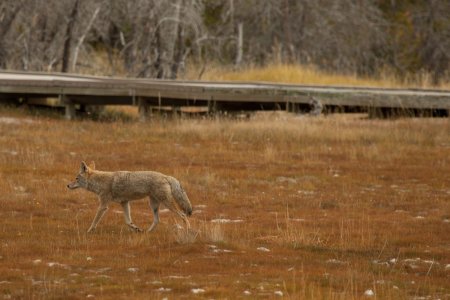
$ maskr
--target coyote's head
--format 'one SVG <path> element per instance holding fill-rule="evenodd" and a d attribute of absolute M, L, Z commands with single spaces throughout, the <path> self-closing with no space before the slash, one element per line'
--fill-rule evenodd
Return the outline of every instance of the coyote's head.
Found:
<path fill-rule="evenodd" d="M 91 164 L 89 168 L 86 163 L 83 161 L 81 164 L 79 173 L 76 177 L 75 181 L 68 184 L 67 187 L 70 189 L 76 189 L 81 187 L 83 188 L 87 188 L 88 184 L 88 179 L 89 177 L 95 169 L 95 166 L 93 162 Z"/>

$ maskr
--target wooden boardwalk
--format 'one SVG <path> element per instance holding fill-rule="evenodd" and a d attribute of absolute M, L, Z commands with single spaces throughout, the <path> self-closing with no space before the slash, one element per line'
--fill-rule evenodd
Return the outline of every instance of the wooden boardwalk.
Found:
<path fill-rule="evenodd" d="M 86 76 L 56 73 L 14 72 L 0 72 L 0 101 L 7 99 L 19 99 L 28 104 L 43 103 L 43 98 L 56 98 L 53 104 L 66 106 L 66 118 L 74 118 L 75 107 L 87 105 L 134 105 L 139 106 L 143 117 L 148 111 L 149 106 L 169 106 L 173 107 L 194 106 L 208 107 L 209 111 L 254 110 L 261 110 L 284 109 L 290 111 L 297 111 L 303 107 L 309 107 L 312 101 L 326 107 L 365 109 L 378 108 L 437 110 L 442 110 L 448 114 L 450 110 L 450 91 L 446 90 L 373 88 L 280 84 L 256 82 L 219 82 L 168 80 L 117 78 Z"/>

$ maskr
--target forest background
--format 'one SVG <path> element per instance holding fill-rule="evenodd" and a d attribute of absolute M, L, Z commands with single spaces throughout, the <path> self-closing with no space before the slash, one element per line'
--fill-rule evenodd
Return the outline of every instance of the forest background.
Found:
<path fill-rule="evenodd" d="M 426 1 L 406 0 L 314 0 L 213 0 L 134 0 L 88 0 L 1 0 L 0 5 L 0 69 L 8 69 L 36 71 L 57 71 L 98 75 L 155 78 L 186 78 L 187 66 L 191 66 L 195 73 L 190 79 L 201 79 L 205 71 L 215 66 L 227 67 L 236 70 L 273 64 L 310 66 L 329 73 L 348 74 L 356 76 L 378 78 L 388 74 L 409 82 L 426 80 L 433 86 L 449 80 L 450 43 L 450 2 L 435 0 Z"/>

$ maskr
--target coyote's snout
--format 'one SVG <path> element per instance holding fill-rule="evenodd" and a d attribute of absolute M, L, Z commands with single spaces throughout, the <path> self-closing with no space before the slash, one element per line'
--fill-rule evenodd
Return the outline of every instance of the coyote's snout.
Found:
<path fill-rule="evenodd" d="M 182 218 L 188 228 L 190 223 L 186 217 L 192 215 L 192 207 L 187 195 L 178 180 L 173 177 L 152 171 L 144 171 L 130 172 L 126 171 L 108 172 L 95 170 L 95 165 L 87 166 L 85 162 L 81 162 L 80 170 L 74 182 L 68 183 L 67 188 L 72 189 L 83 188 L 98 195 L 100 204 L 91 226 L 88 230 L 89 233 L 94 230 L 108 208 L 109 202 L 116 202 L 122 205 L 125 221 L 128 226 L 137 231 L 143 231 L 133 223 L 130 213 L 129 201 L 138 200 L 149 196 L 149 201 L 153 214 L 153 222 L 148 231 L 149 232 L 153 230 L 159 222 L 159 216 L 158 212 L 161 204 Z"/>

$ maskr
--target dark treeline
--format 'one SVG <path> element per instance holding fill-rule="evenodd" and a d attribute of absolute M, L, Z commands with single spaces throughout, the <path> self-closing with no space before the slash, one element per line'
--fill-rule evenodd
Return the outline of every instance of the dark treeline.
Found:
<path fill-rule="evenodd" d="M 312 64 L 329 71 L 374 76 L 387 69 L 403 77 L 422 72 L 432 75 L 433 83 L 448 79 L 450 52 L 450 1 L 432 0 L 184 0 L 0 0 L 0 69 L 77 72 L 78 66 L 90 64 L 89 59 L 101 51 L 108 53 L 110 65 L 114 64 L 114 58 L 119 58 L 129 76 L 164 78 L 176 78 L 188 59 L 200 65 L 210 62 L 239 65 L 262 65 L 272 62 Z"/>

